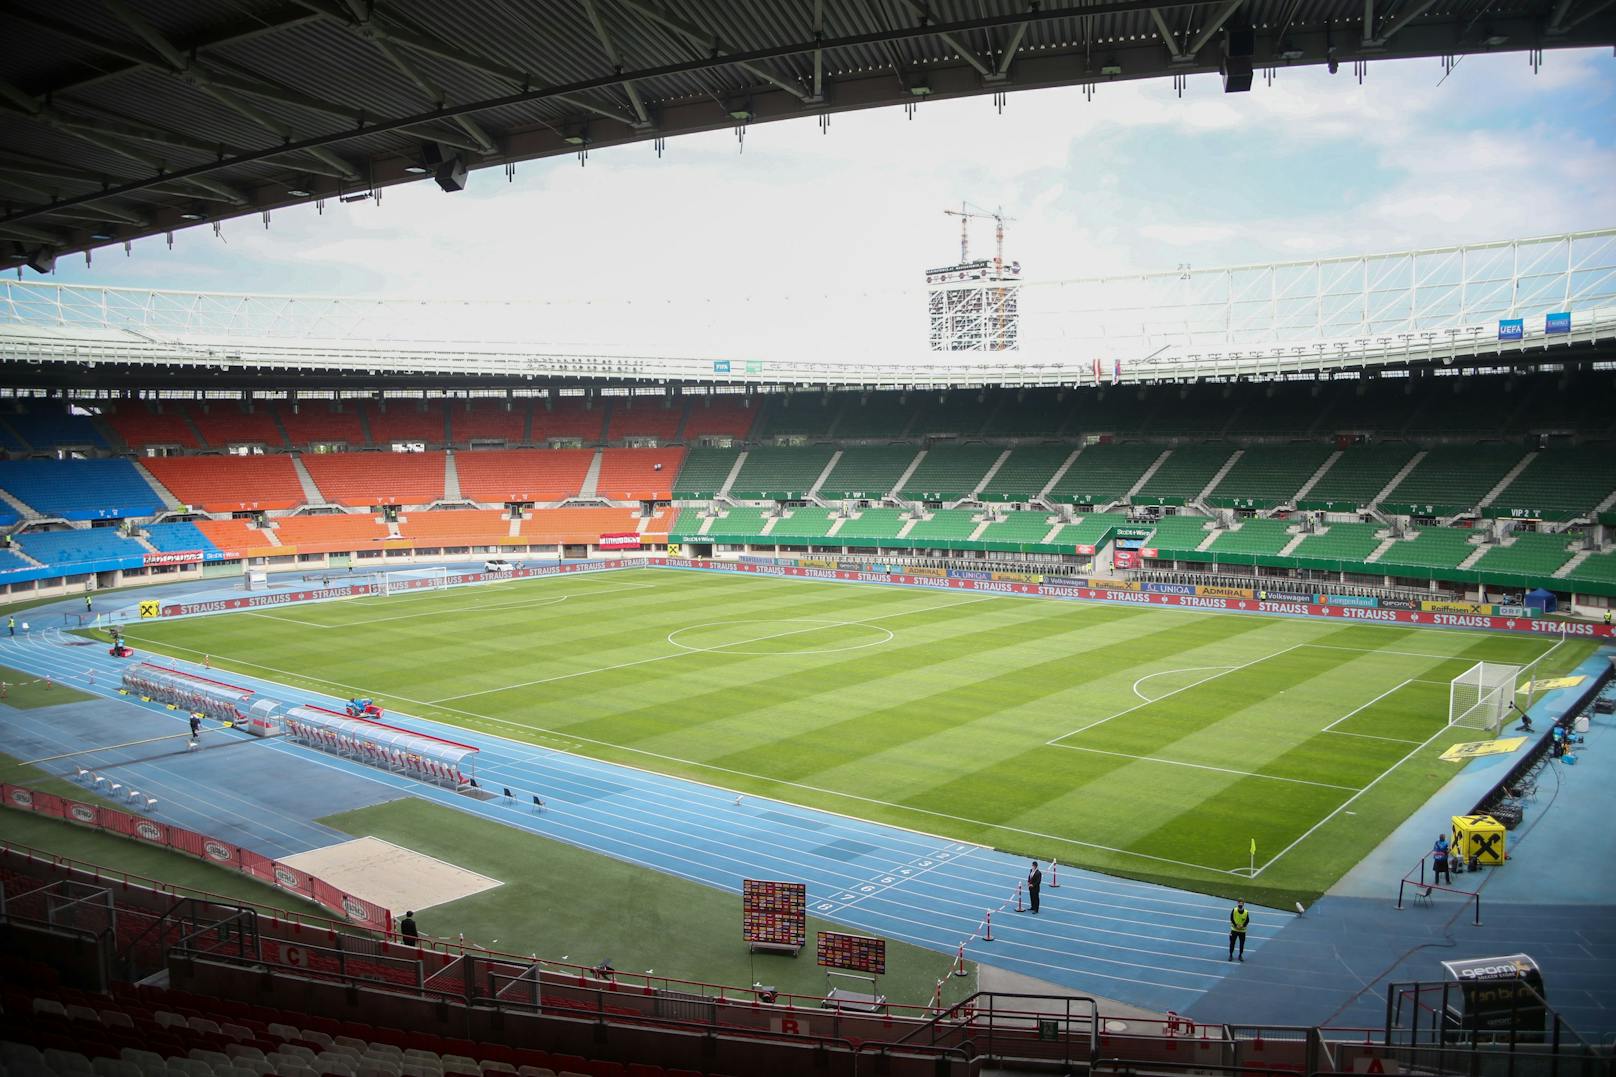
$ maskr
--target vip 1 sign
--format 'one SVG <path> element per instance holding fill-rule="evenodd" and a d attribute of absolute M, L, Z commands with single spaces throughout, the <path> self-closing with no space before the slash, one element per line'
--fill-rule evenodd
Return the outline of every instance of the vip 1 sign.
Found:
<path fill-rule="evenodd" d="M 1501 319 L 1498 324 L 1498 341 L 1522 341 L 1524 336 L 1524 319 Z"/>
<path fill-rule="evenodd" d="M 1571 333 L 1571 312 L 1546 313 L 1545 320 L 1545 335 L 1567 334 Z"/>

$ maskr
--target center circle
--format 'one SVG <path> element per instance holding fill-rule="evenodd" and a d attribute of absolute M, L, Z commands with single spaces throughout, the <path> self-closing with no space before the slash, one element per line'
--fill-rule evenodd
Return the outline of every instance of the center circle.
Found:
<path fill-rule="evenodd" d="M 857 650 L 885 644 L 895 637 L 891 631 L 864 623 L 805 618 L 751 619 L 717 621 L 688 626 L 669 632 L 667 642 L 686 651 L 761 656 L 809 655 Z"/>

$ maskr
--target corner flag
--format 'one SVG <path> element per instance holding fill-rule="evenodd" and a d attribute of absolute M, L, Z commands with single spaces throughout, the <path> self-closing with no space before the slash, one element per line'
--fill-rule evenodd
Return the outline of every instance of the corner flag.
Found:
<path fill-rule="evenodd" d="M 1252 837 L 1250 845 L 1250 851 L 1253 856 L 1255 855 L 1257 847 L 1256 842 L 1254 837 Z"/>

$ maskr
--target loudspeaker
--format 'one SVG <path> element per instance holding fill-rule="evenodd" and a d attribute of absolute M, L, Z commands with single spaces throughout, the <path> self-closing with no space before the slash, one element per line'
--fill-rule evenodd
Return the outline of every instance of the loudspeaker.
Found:
<path fill-rule="evenodd" d="M 467 170 L 463 158 L 458 155 L 438 165 L 434 178 L 438 186 L 445 192 L 453 192 L 463 190 L 466 184 Z M 1248 89 L 1249 87 L 1249 71 L 1248 73 Z"/>
<path fill-rule="evenodd" d="M 1253 82 L 1253 64 L 1249 56 L 1245 57 L 1230 56 L 1223 59 L 1220 67 L 1225 93 L 1249 92 Z"/>
<path fill-rule="evenodd" d="M 26 256 L 26 265 L 37 273 L 43 275 L 53 273 L 56 259 L 55 252 L 41 246 Z"/>

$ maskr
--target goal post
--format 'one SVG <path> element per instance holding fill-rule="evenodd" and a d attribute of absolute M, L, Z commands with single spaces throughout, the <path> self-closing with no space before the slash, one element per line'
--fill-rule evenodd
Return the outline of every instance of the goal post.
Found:
<path fill-rule="evenodd" d="M 1520 666 L 1483 661 L 1475 664 L 1450 680 L 1449 726 L 1483 730 L 1496 733 L 1510 716 L 1510 706 L 1514 700 Z"/>

